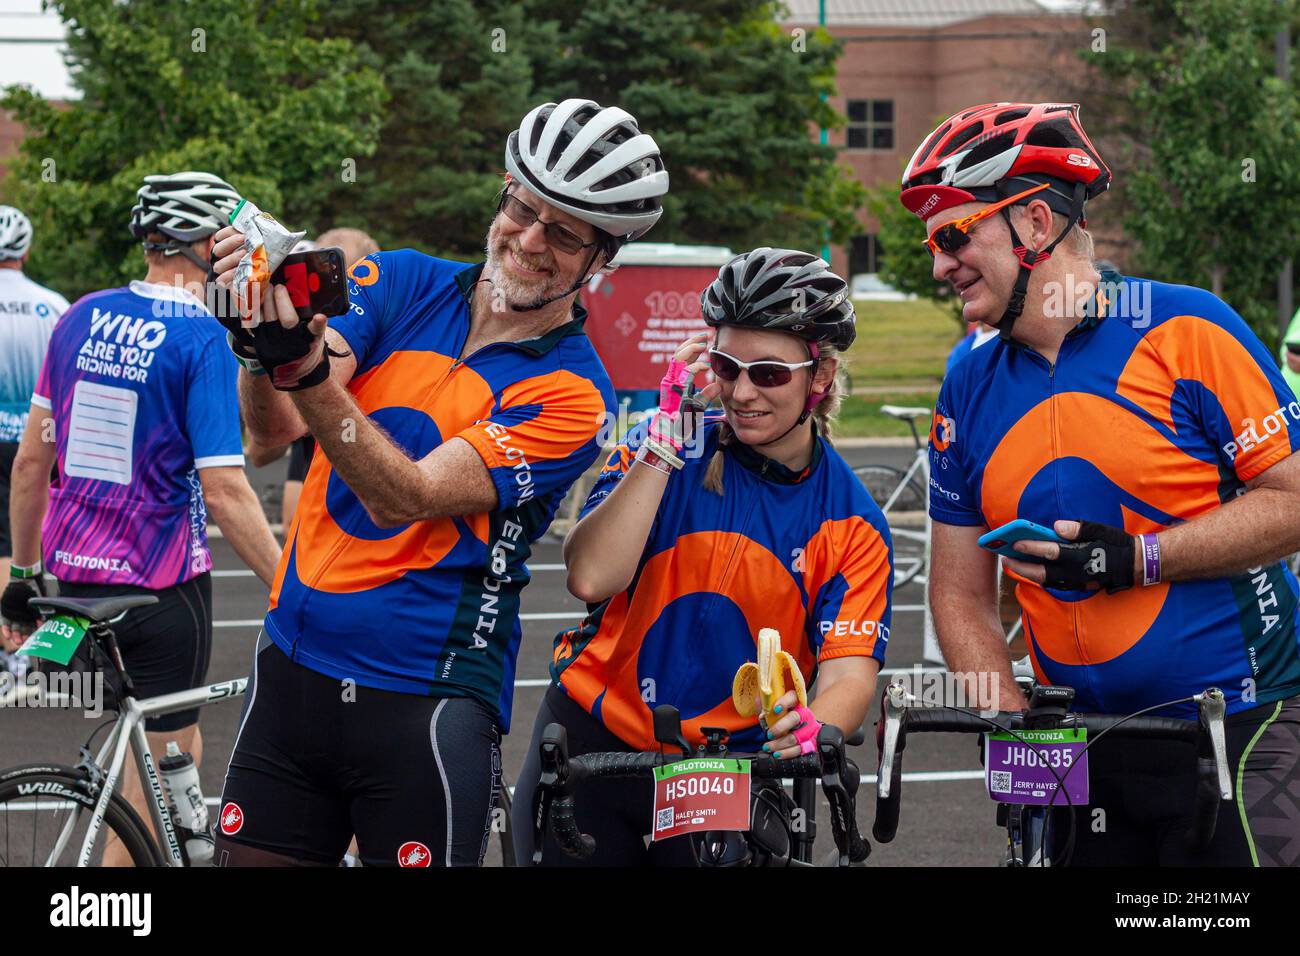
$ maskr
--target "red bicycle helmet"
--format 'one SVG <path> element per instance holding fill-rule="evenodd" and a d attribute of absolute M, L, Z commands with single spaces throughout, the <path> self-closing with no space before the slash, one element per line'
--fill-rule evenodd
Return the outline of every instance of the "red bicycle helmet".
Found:
<path fill-rule="evenodd" d="M 922 142 L 908 164 L 902 183 L 901 201 L 905 207 L 923 220 L 945 209 L 968 202 L 992 202 L 1046 181 L 1050 186 L 1031 198 L 1045 200 L 1054 211 L 1069 217 L 1076 183 L 1085 184 L 1085 201 L 1108 189 L 1112 175 L 1079 123 L 1079 104 L 1001 102 L 967 108 L 948 118 Z"/>

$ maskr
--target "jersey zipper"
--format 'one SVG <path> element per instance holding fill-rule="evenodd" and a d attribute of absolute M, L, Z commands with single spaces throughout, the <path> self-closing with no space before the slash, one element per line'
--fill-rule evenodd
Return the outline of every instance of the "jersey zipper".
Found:
<path fill-rule="evenodd" d="M 719 593 L 723 593 L 734 571 L 739 553 L 743 549 L 746 536 L 759 495 L 751 493 L 748 497 L 748 504 L 739 528 L 734 531 L 737 543 L 733 547 L 721 576 L 716 585 L 710 588 L 711 596 L 698 618 L 699 629 L 698 633 L 707 633 L 707 621 L 712 617 Z M 768 466 L 766 462 L 763 467 L 764 472 Z"/>
<path fill-rule="evenodd" d="M 1060 419 L 1055 386 L 1055 370 L 1061 358 L 1058 350 L 1057 361 L 1052 362 L 1035 352 L 1048 366 L 1049 431 L 1051 435 L 1053 470 L 1053 487 L 1057 503 L 1058 520 L 1065 516 L 1065 505 L 1063 500 L 1058 463 L 1061 455 Z M 1069 602 L 1072 634 L 1078 660 L 1083 662 L 1084 674 L 1088 674 L 1087 668 L 1091 666 L 1090 658 L 1086 654 L 1086 637 L 1083 631 L 1083 623 L 1081 611 L 1081 602 Z M 1091 678 L 1085 676 L 1091 691 L 1092 683 Z M 1061 348 L 1066 347 L 1063 341 Z"/>

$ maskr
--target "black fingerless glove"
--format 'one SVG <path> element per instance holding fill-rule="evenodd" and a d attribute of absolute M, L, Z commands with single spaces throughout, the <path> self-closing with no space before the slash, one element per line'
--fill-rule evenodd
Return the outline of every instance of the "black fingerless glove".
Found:
<path fill-rule="evenodd" d="M 11 579 L 0 597 L 0 617 L 5 624 L 25 630 L 34 629 L 39 619 L 37 613 L 27 604 L 32 596 L 45 596 L 46 592 L 42 575 L 33 578 Z"/>
<path fill-rule="evenodd" d="M 306 322 L 300 322 L 290 330 L 275 322 L 266 322 L 246 328 L 230 293 L 215 283 L 215 274 L 209 270 L 210 297 L 214 314 L 228 332 L 227 342 L 241 364 L 252 374 L 269 373 L 273 387 L 282 391 L 294 391 L 309 388 L 322 382 L 329 376 L 329 356 L 342 357 L 345 353 L 334 352 L 325 345 L 323 335 L 313 335 Z"/>
<path fill-rule="evenodd" d="M 1045 562 L 1045 587 L 1063 590 L 1089 590 L 1100 587 L 1111 593 L 1132 587 L 1134 580 L 1135 538 L 1121 529 L 1096 522 L 1082 521 L 1077 541 L 1059 544 L 1060 555 L 1057 560 Z"/>

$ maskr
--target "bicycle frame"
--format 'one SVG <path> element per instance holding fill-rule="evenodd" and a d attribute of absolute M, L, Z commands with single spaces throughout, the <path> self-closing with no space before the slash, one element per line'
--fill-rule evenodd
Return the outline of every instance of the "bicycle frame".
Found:
<path fill-rule="evenodd" d="M 149 815 L 161 839 L 168 865 L 179 867 L 185 863 L 144 729 L 144 719 L 243 696 L 247 686 L 247 678 L 236 678 L 185 691 L 140 700 L 126 695 L 119 703 L 120 713 L 113 729 L 95 757 L 94 764 L 101 768 L 111 750 L 112 756 L 78 856 L 77 867 L 89 867 L 96 840 L 125 762 L 127 749 L 131 749 L 141 780 L 147 782 Z M 70 814 L 47 860 L 47 866 L 61 854 L 82 811 L 78 807 Z"/>

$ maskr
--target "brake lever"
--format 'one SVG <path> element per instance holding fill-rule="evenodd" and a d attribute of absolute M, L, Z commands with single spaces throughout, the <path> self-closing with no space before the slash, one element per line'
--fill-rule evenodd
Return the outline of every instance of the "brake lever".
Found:
<path fill-rule="evenodd" d="M 1221 800 L 1231 800 L 1233 796 L 1232 783 L 1226 745 L 1226 701 L 1222 692 L 1217 688 L 1210 688 L 1195 697 L 1198 703 L 1198 717 L 1202 727 L 1208 734 L 1215 764 L 1218 789 Z"/>
<path fill-rule="evenodd" d="M 906 687 L 901 678 L 895 678 L 887 688 L 883 700 L 883 721 L 878 740 L 880 759 L 877 793 L 879 799 L 889 799 L 892 788 L 892 773 L 899 747 L 903 717 L 906 711 Z"/>
<path fill-rule="evenodd" d="M 550 816 L 551 806 L 557 793 L 562 791 L 568 779 L 567 731 L 559 723 L 551 723 L 544 728 L 542 740 L 539 749 L 541 771 L 536 792 L 534 796 L 533 817 L 534 841 L 531 863 L 538 866 L 542 860 L 545 836 Z"/>
<path fill-rule="evenodd" d="M 817 733 L 817 749 L 822 768 L 822 788 L 831 810 L 831 821 L 834 839 L 839 852 L 839 866 L 845 866 L 848 862 L 847 831 L 848 795 L 843 776 L 843 735 L 839 728 L 825 723 Z"/>

